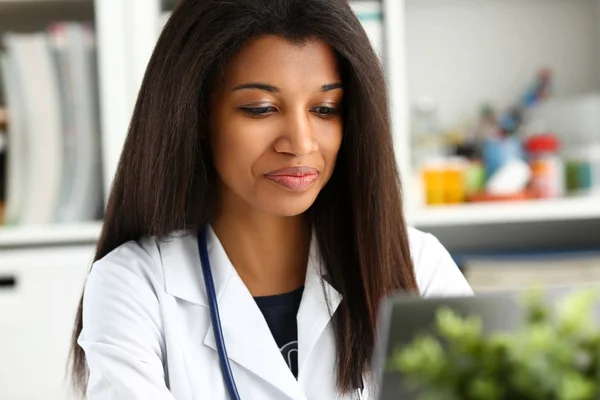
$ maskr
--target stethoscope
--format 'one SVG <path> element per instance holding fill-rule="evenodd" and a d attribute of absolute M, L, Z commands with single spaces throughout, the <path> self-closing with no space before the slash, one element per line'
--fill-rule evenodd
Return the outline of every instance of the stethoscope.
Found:
<path fill-rule="evenodd" d="M 198 246 L 201 264 L 208 300 L 210 313 L 220 366 L 224 381 L 230 400 L 241 400 L 238 391 L 232 371 L 230 362 L 227 353 L 221 323 L 217 301 L 216 291 L 215 289 L 207 247 L 207 242 L 206 229 L 203 229 L 198 236 Z M 363 390 L 361 387 L 358 391 L 358 400 L 363 400 Z"/>

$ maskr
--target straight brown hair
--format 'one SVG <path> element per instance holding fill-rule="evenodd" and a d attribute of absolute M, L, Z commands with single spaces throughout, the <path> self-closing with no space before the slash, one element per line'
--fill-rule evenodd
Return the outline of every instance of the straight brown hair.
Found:
<path fill-rule="evenodd" d="M 324 273 L 344 298 L 333 318 L 337 349 L 337 382 L 340 392 L 348 392 L 360 385 L 362 374 L 368 372 L 376 336 L 377 309 L 382 298 L 395 291 L 418 292 L 411 259 L 402 205 L 400 181 L 393 149 L 385 80 L 382 67 L 362 26 L 345 0 L 184 0 L 177 6 L 162 32 L 147 68 L 111 191 L 95 256 L 99 260 L 125 242 L 148 236 L 164 237 L 175 231 L 185 230 L 194 233 L 206 226 L 211 216 L 215 172 L 206 140 L 208 127 L 208 99 L 227 62 L 250 39 L 269 34 L 297 42 L 317 38 L 329 44 L 339 57 L 345 94 L 344 135 L 333 176 L 308 212 L 323 257 Z M 84 351 L 76 344 L 83 325 L 81 303 L 73 331 L 71 365 L 74 384 L 85 394 L 88 374 Z"/>

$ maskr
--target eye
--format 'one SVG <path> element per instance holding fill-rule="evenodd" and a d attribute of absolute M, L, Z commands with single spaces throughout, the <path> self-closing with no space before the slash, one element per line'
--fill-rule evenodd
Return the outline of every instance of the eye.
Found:
<path fill-rule="evenodd" d="M 312 107 L 310 111 L 317 114 L 317 115 L 321 117 L 328 118 L 333 117 L 339 115 L 339 111 L 338 108 L 334 107 L 326 106 L 320 106 L 318 107 Z"/>
<path fill-rule="evenodd" d="M 261 107 L 242 107 L 241 110 L 247 114 L 254 117 L 260 117 L 267 116 L 277 111 L 276 107 L 270 106 L 265 106 Z"/>

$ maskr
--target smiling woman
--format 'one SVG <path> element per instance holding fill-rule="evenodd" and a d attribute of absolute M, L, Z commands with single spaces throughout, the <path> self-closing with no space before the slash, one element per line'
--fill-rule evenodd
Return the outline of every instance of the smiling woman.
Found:
<path fill-rule="evenodd" d="M 215 167 L 221 181 L 218 215 L 230 217 L 232 209 L 241 214 L 261 210 L 264 214 L 263 218 L 278 219 L 282 216 L 294 217 L 304 213 L 313 203 L 332 175 L 342 139 L 343 127 L 341 112 L 343 91 L 336 54 L 325 42 L 316 39 L 295 43 L 276 36 L 265 36 L 250 42 L 229 62 L 211 103 L 211 149 Z"/>
<path fill-rule="evenodd" d="M 370 369 L 379 304 L 385 295 L 400 291 L 428 296 L 471 292 L 446 250 L 431 236 L 405 228 L 399 180 L 392 144 L 384 78 L 379 60 L 346 0 L 182 0 L 167 23 L 148 66 L 112 190 L 93 267 L 88 279 L 73 336 L 74 377 L 87 392 L 88 399 L 292 399 L 301 400 L 370 398 L 374 394 Z"/>

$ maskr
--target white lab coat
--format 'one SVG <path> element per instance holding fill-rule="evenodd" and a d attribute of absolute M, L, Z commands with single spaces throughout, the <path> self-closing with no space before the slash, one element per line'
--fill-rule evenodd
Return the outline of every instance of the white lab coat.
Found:
<path fill-rule="evenodd" d="M 78 343 L 85 351 L 90 370 L 88 400 L 215 400 L 228 399 L 219 365 L 195 235 L 165 239 L 146 238 L 138 242 L 126 243 L 95 263 L 86 284 L 83 307 L 83 329 Z M 312 245 L 303 296 L 298 314 L 298 356 L 299 376 L 296 380 L 283 358 L 255 301 L 232 265 L 213 231 L 208 229 L 208 250 L 213 272 L 225 342 L 238 389 L 243 400 L 312 400 L 357 399 L 357 392 L 343 398 L 337 394 L 335 369 L 336 349 L 330 315 L 317 267 L 319 260 L 318 251 Z M 461 295 L 471 293 L 470 288 L 447 252 L 433 236 L 411 229 L 408 233 L 420 291 L 426 296 Z M 331 312 L 335 311 L 341 300 L 340 294 L 324 282 L 330 300 Z M 366 382 L 365 398 L 369 398 L 370 383 Z"/>

